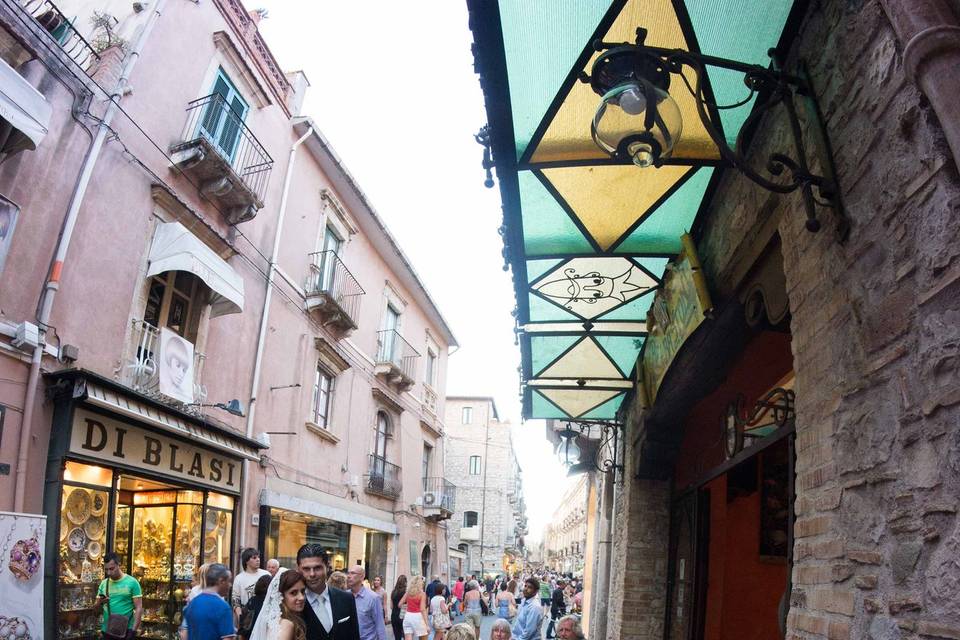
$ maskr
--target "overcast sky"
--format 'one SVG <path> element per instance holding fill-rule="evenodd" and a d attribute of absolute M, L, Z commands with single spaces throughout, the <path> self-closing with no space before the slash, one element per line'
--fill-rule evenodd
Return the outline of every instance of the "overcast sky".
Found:
<path fill-rule="evenodd" d="M 523 470 L 531 537 L 537 540 L 568 481 L 546 440 L 541 420 L 521 424 L 518 379 L 519 348 L 514 345 L 511 314 L 515 301 L 509 274 L 503 271 L 502 243 L 497 231 L 502 222 L 499 190 L 483 188 L 482 149 L 472 137 L 486 120 L 478 79 L 474 72 L 465 0 L 433 0 L 415 4 L 386 0 L 362 2 L 295 2 L 291 0 L 245 0 L 249 9 L 266 7 L 269 16 L 259 24 L 261 31 L 284 70 L 304 70 L 311 84 L 302 113 L 313 117 L 410 258 L 462 346 L 449 359 L 447 394 L 494 396 L 502 419 L 513 421 L 515 447 Z"/>

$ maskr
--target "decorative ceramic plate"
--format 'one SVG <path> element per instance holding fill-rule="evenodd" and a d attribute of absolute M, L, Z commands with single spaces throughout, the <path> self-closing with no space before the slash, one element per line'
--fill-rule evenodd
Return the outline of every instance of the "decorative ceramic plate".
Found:
<path fill-rule="evenodd" d="M 102 536 L 104 532 L 104 526 L 103 522 L 100 518 L 92 517 L 86 521 L 83 528 L 86 535 L 90 540 L 99 540 Z"/>
<path fill-rule="evenodd" d="M 65 506 L 66 517 L 74 524 L 81 525 L 89 518 L 91 510 L 91 499 L 89 493 L 84 489 L 76 488 L 68 495 Z"/>
<path fill-rule="evenodd" d="M 90 558 L 96 559 L 101 555 L 102 549 L 101 543 L 95 540 L 90 542 L 87 546 L 87 553 Z"/>
<path fill-rule="evenodd" d="M 85 532 L 79 527 L 72 529 L 68 535 L 67 544 L 71 551 L 77 552 L 81 551 L 86 547 L 87 539 Z"/>
<path fill-rule="evenodd" d="M 213 536 L 208 536 L 205 541 L 204 548 L 204 555 L 208 556 L 212 554 L 216 551 L 216 538 Z"/>
<path fill-rule="evenodd" d="M 98 516 L 102 515 L 106 512 L 108 505 L 108 501 L 106 495 L 100 492 L 94 492 L 92 498 L 91 515 Z"/>
<path fill-rule="evenodd" d="M 218 526 L 221 528 L 225 528 L 227 523 L 227 513 L 223 511 L 218 513 Z"/>
<path fill-rule="evenodd" d="M 199 553 L 200 549 L 200 542 L 199 538 L 195 538 L 191 541 L 190 546 L 191 553 L 194 557 Z"/>

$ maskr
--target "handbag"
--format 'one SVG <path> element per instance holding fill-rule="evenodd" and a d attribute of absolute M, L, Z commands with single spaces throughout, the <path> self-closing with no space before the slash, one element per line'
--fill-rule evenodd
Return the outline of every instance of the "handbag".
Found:
<path fill-rule="evenodd" d="M 110 610 L 110 602 L 109 589 L 110 579 L 107 577 L 105 589 L 107 618 L 104 636 L 105 640 L 124 640 L 128 637 L 129 617 L 119 614 L 112 614 Z"/>

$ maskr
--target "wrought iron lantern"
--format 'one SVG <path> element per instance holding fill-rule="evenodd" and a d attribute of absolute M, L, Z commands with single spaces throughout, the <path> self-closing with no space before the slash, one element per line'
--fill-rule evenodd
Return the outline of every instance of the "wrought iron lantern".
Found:
<path fill-rule="evenodd" d="M 743 395 L 737 395 L 727 406 L 721 418 L 722 441 L 725 455 L 727 459 L 733 458 L 756 439 L 764 437 L 768 428 L 782 428 L 795 418 L 795 392 L 791 389 L 777 388 L 773 389 L 756 401 L 751 408 L 746 407 Z"/>
<path fill-rule="evenodd" d="M 576 443 L 576 438 L 580 435 L 577 431 L 571 430 L 569 423 L 567 427 L 558 434 L 561 438 L 560 444 L 558 448 L 558 455 L 562 464 L 569 466 L 579 463 L 581 455 L 581 449 Z"/>
<path fill-rule="evenodd" d="M 566 422 L 565 428 L 556 433 L 561 437 L 557 452 L 561 463 L 569 467 L 571 474 L 594 470 L 604 473 L 614 473 L 616 480 L 620 480 L 624 468 L 620 458 L 622 454 L 620 442 L 620 425 L 613 423 L 597 421 Z M 582 448 L 575 441 L 581 436 L 596 440 L 596 447 Z M 599 440 L 595 439 L 599 433 Z"/>
<path fill-rule="evenodd" d="M 783 72 L 775 63 L 769 68 L 683 50 L 645 46 L 646 29 L 637 29 L 636 44 L 594 42 L 594 48 L 601 53 L 592 66 L 590 75 L 581 74 L 581 81 L 588 82 L 601 99 L 591 124 L 591 134 L 596 145 L 617 161 L 644 167 L 658 167 L 668 163 L 684 129 L 680 109 L 668 90 L 675 75 L 693 96 L 699 120 L 718 149 L 722 160 L 765 189 L 779 194 L 801 190 L 807 217 L 805 224 L 808 231 L 815 232 L 822 226 L 816 215 L 816 205 L 831 207 L 838 213 L 840 239 L 846 238 L 848 227 L 838 193 L 828 142 L 807 79 Z M 743 152 L 744 138 L 761 117 L 779 104 L 785 108 L 794 145 L 793 156 L 775 152 L 768 159 L 762 172 L 751 166 Z M 707 66 L 742 72 L 749 95 L 742 101 L 729 105 L 717 105 L 708 100 Z M 815 117 L 809 122 L 819 137 L 825 175 L 813 174 L 808 165 L 801 123 L 794 100 L 798 95 L 810 100 Z M 757 95 L 761 101 L 747 119 L 732 149 L 717 125 L 719 109 L 739 107 L 750 102 Z M 685 68 L 692 70 L 695 78 L 693 85 L 683 73 Z"/>

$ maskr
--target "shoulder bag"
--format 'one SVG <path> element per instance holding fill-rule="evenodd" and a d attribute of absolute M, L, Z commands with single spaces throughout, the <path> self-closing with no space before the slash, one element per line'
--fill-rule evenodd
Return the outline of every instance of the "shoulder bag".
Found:
<path fill-rule="evenodd" d="M 107 577 L 105 589 L 107 618 L 106 629 L 104 636 L 105 640 L 125 640 L 127 636 L 129 624 L 129 617 L 118 614 L 112 614 L 110 608 L 110 600 L 109 591 L 110 579 Z"/>

